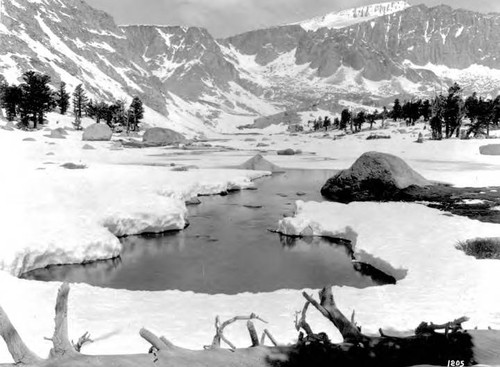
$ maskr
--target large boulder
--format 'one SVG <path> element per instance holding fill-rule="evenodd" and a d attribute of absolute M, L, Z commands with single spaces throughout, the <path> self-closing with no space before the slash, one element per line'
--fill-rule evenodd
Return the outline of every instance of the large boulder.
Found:
<path fill-rule="evenodd" d="M 84 130 L 83 135 L 83 141 L 110 141 L 112 136 L 112 131 L 110 127 L 106 124 L 100 123 L 96 123 L 89 126 Z"/>
<path fill-rule="evenodd" d="M 402 191 L 411 187 L 422 187 L 431 186 L 432 183 L 413 170 L 407 163 L 400 158 L 393 155 L 376 152 L 367 152 L 362 155 L 349 169 L 341 171 L 327 181 L 321 190 L 322 195 L 329 199 L 341 202 L 360 201 L 374 200 L 379 201 L 398 199 Z"/>
<path fill-rule="evenodd" d="M 491 144 L 483 146 L 482 146 L 478 149 L 480 149 L 480 154 L 483 155 L 500 155 L 500 144 Z"/>
<path fill-rule="evenodd" d="M 181 134 L 175 131 L 165 128 L 155 127 L 146 130 L 143 136 L 143 144 L 150 146 L 162 146 L 182 143 L 186 143 L 186 138 Z"/>
<path fill-rule="evenodd" d="M 261 154 L 257 154 L 257 155 L 253 157 L 244 163 L 237 167 L 240 169 L 251 170 L 267 171 L 274 172 L 284 172 L 284 170 L 278 166 L 271 162 L 265 159 Z"/>

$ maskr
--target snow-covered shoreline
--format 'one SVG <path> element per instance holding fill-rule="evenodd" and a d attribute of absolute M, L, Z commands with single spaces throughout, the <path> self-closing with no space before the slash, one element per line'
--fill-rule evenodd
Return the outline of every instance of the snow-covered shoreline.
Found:
<path fill-rule="evenodd" d="M 42 338 L 52 334 L 54 303 L 59 283 L 22 280 L 14 277 L 24 271 L 54 263 L 89 261 L 117 256 L 121 247 L 117 236 L 152 231 L 182 229 L 186 223 L 185 200 L 197 195 L 217 194 L 236 186 L 243 188 L 253 185 L 252 181 L 268 173 L 224 168 L 241 164 L 258 151 L 257 145 L 265 136 L 270 150 L 265 158 L 283 167 L 340 169 L 348 167 L 359 154 L 368 150 L 384 151 L 408 159 L 413 167 L 429 179 L 474 186 L 498 185 L 499 162 L 497 158 L 480 156 L 478 152 L 479 141 L 449 141 L 414 144 L 412 133 L 395 135 L 391 142 L 365 140 L 358 135 L 336 140 L 312 136 L 268 135 L 251 140 L 244 136 L 233 136 L 230 141 L 217 144 L 239 149 L 234 151 L 203 154 L 182 150 L 155 148 L 141 150 L 121 149 L 117 141 L 91 143 L 95 150 L 84 150 L 80 132 L 69 131 L 68 137 L 62 140 L 49 138 L 46 131 L 26 132 L 0 130 L 0 159 L 4 175 L 0 183 L 0 216 L 3 238 L 0 257 L 0 282 L 1 304 L 28 345 L 42 356 L 48 353 L 51 344 Z M 423 320 L 439 322 L 464 315 L 472 317 L 466 327 L 500 327 L 497 307 L 500 295 L 490 283 L 500 275 L 500 266 L 493 260 L 476 260 L 455 249 L 456 242 L 475 237 L 500 237 L 500 226 L 449 215 L 417 204 L 389 203 L 354 203 L 350 204 L 297 202 L 296 216 L 283 220 L 279 226 L 281 231 L 288 234 L 299 234 L 307 227 L 307 234 L 325 235 L 344 231 L 348 225 L 358 236 L 355 251 L 381 259 L 397 269 L 406 269 L 408 275 L 397 284 L 363 289 L 335 286 L 334 293 L 339 306 L 347 315 L 355 308 L 357 320 L 365 332 L 376 333 L 379 327 L 404 331 L 414 328 Z M 292 342 L 297 335 L 293 323 L 294 313 L 303 306 L 300 290 L 281 290 L 269 293 L 228 295 L 210 295 L 176 291 L 145 292 L 98 288 L 83 284 L 72 284 L 69 302 L 69 320 L 70 338 L 75 339 L 88 330 L 96 342 L 85 347 L 85 352 L 110 354 L 146 352 L 148 347 L 137 333 L 144 325 L 181 346 L 200 350 L 213 336 L 213 320 L 217 314 L 224 318 L 255 312 L 271 323 L 266 326 L 281 343 Z M 310 321 L 314 329 L 326 331 L 333 340 L 341 340 L 338 332 L 318 314 L 311 312 Z M 233 326 L 229 331 L 228 336 L 238 346 L 248 346 L 248 336 L 244 327 Z M 277 157 L 272 150 L 300 147 L 306 154 L 290 157 Z M 59 165 L 68 162 L 88 165 L 84 170 L 68 170 Z M 0 362 L 12 361 L 5 345 L 0 343 Z M 195 165 L 200 168 L 174 172 L 174 167 Z M 30 136 L 36 141 L 24 141 Z"/>

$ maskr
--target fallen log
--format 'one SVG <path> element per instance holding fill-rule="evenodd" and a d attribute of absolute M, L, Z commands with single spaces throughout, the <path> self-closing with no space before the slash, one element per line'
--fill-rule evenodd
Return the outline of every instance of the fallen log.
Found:
<path fill-rule="evenodd" d="M 133 355 L 110 355 L 94 356 L 82 354 L 78 351 L 89 338 L 87 333 L 81 339 L 82 343 L 72 344 L 69 339 L 67 323 L 69 284 L 63 284 L 58 292 L 55 310 L 55 327 L 52 339 L 53 346 L 47 359 L 43 359 L 32 352 L 24 343 L 4 311 L 0 307 L 0 334 L 4 340 L 15 364 L 0 364 L 1 366 L 54 367 L 132 367 L 143 366 L 172 367 L 273 367 L 332 366 L 385 366 L 448 365 L 449 361 L 458 361 L 464 365 L 470 365 L 480 362 L 497 364 L 500 360 L 500 354 L 494 350 L 500 339 L 500 333 L 495 331 L 475 331 L 468 332 L 462 329 L 461 324 L 467 318 L 459 318 L 451 322 L 440 325 L 421 323 L 417 328 L 414 335 L 407 337 L 395 337 L 386 335 L 380 329 L 380 336 L 366 336 L 354 322 L 354 312 L 351 321 L 337 308 L 331 288 L 325 288 L 319 292 L 319 301 L 307 293 L 303 293 L 307 303 L 296 317 L 296 326 L 301 336 L 295 345 L 280 346 L 266 328 L 259 342 L 253 320 L 264 321 L 254 314 L 247 317 L 238 316 L 222 323 L 216 318 L 216 333 L 211 345 L 204 350 L 194 351 L 178 347 L 164 337 L 159 337 L 144 328 L 139 334 L 152 345 L 148 353 Z M 306 319 L 306 315 L 310 304 L 338 328 L 344 340 L 338 344 L 332 343 L 325 333 L 314 334 Z M 252 347 L 237 349 L 223 334 L 224 328 L 238 320 L 246 320 L 252 343 Z M 220 348 L 221 341 L 225 341 L 232 349 Z M 272 341 L 273 346 L 263 346 L 266 337 Z M 482 345 L 475 345 L 475 341 Z"/>

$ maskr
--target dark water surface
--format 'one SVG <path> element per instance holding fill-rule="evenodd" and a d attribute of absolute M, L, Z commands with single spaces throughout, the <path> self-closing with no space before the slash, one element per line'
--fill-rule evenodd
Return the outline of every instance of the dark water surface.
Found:
<path fill-rule="evenodd" d="M 201 197 L 202 205 L 189 207 L 190 226 L 183 231 L 155 237 L 133 236 L 122 239 L 123 251 L 119 259 L 83 265 L 54 266 L 25 274 L 24 278 L 48 281 L 54 280 L 86 283 L 104 287 L 134 290 L 178 290 L 214 294 L 218 293 L 233 294 L 244 292 L 266 292 L 286 288 L 290 289 L 319 288 L 329 284 L 351 286 L 361 288 L 381 284 L 355 270 L 351 261 L 349 245 L 345 246 L 346 242 L 317 238 L 306 240 L 283 237 L 267 230 L 276 228 L 278 221 L 285 214 L 293 214 L 293 205 L 296 200 L 323 201 L 319 193 L 321 186 L 334 172 L 322 170 L 290 170 L 285 173 L 275 175 L 255 181 L 259 190 L 247 190 L 224 196 Z"/>

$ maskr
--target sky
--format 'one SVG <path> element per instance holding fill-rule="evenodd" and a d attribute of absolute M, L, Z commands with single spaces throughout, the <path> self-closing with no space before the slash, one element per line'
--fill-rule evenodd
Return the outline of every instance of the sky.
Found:
<path fill-rule="evenodd" d="M 330 12 L 375 3 L 383 2 L 383 0 L 241 0 L 85 0 L 92 6 L 110 13 L 118 24 L 149 24 L 198 26 L 206 28 L 216 37 L 224 37 L 256 29 L 299 21 Z M 483 12 L 500 12 L 500 0 L 410 0 L 411 5 L 423 3 L 429 6 L 434 6 L 444 3 L 456 8 L 463 8 Z"/>

